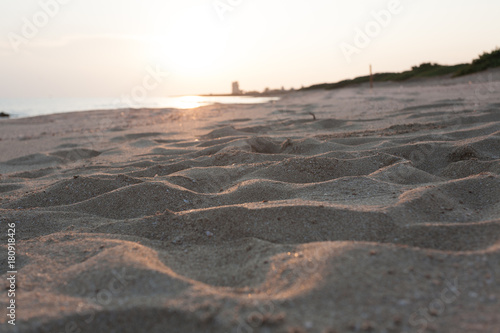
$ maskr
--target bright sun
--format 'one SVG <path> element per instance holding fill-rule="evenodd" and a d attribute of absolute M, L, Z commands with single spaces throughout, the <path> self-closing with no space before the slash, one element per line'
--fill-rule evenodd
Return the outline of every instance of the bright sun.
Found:
<path fill-rule="evenodd" d="M 186 74 L 198 74 L 203 71 L 209 70 L 212 65 L 217 61 L 224 52 L 227 40 L 227 32 L 222 24 L 217 19 L 217 15 L 210 15 L 206 8 L 200 7 L 195 7 L 182 13 L 158 35 L 152 41 L 152 51 L 164 61 L 170 70 Z"/>

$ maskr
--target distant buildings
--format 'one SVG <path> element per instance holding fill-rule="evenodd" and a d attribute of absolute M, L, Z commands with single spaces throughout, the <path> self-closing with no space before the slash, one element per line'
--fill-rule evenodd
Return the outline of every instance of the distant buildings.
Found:
<path fill-rule="evenodd" d="M 231 87 L 231 95 L 236 96 L 276 96 L 285 94 L 290 91 L 294 91 L 295 89 L 291 87 L 289 91 L 282 86 L 281 88 L 275 89 L 271 89 L 267 86 L 262 92 L 256 91 L 244 91 L 240 89 L 238 81 L 233 81 Z"/>
<path fill-rule="evenodd" d="M 232 95 L 241 95 L 242 93 L 242 91 L 240 90 L 238 81 L 236 81 L 232 83 Z"/>

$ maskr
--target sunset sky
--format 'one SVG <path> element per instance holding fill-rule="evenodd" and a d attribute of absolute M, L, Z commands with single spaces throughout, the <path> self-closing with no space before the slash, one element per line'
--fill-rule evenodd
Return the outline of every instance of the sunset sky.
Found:
<path fill-rule="evenodd" d="M 468 62 L 484 51 L 490 51 L 500 45 L 500 0 L 465 1 L 461 0 L 430 1 L 326 0 L 58 0 L 1 0 L 0 8 L 0 97 L 113 97 L 128 93 L 137 85 L 145 86 L 149 96 L 168 96 L 186 94 L 229 93 L 231 81 L 238 80 L 243 90 L 260 90 L 267 88 L 298 88 L 316 83 L 331 82 L 366 74 L 371 63 L 375 72 L 404 70 L 423 62 L 450 64 Z"/>

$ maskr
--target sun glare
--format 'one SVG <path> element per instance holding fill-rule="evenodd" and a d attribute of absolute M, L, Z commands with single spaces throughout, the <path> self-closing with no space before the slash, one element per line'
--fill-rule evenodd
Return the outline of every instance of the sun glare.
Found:
<path fill-rule="evenodd" d="M 168 25 L 160 28 L 157 35 L 152 41 L 151 47 L 156 57 L 160 57 L 170 70 L 184 74 L 199 74 L 203 71 L 209 70 L 225 51 L 227 39 L 227 32 L 222 23 L 213 15 L 203 7 L 195 7 L 181 13 L 175 21 Z"/>
<path fill-rule="evenodd" d="M 190 109 L 195 108 L 209 104 L 202 97 L 198 96 L 184 96 L 179 99 L 178 100 L 175 106 L 175 108 L 180 109 Z"/>

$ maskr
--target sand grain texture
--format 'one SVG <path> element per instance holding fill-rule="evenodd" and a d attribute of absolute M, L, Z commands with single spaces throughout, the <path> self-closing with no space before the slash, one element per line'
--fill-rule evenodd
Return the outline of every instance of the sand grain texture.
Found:
<path fill-rule="evenodd" d="M 463 79 L 385 85 L 372 91 L 363 86 L 333 91 L 296 92 L 275 103 L 260 105 L 216 105 L 190 110 L 122 110 L 64 114 L 0 122 L 1 276 L 6 285 L 7 223 L 15 223 L 17 246 L 17 330 L 7 323 L 7 316 L 0 317 L 0 331 L 5 332 L 500 332 L 500 72 L 495 71 Z M 0 306 L 5 310 L 7 297 L 0 298 Z"/>

